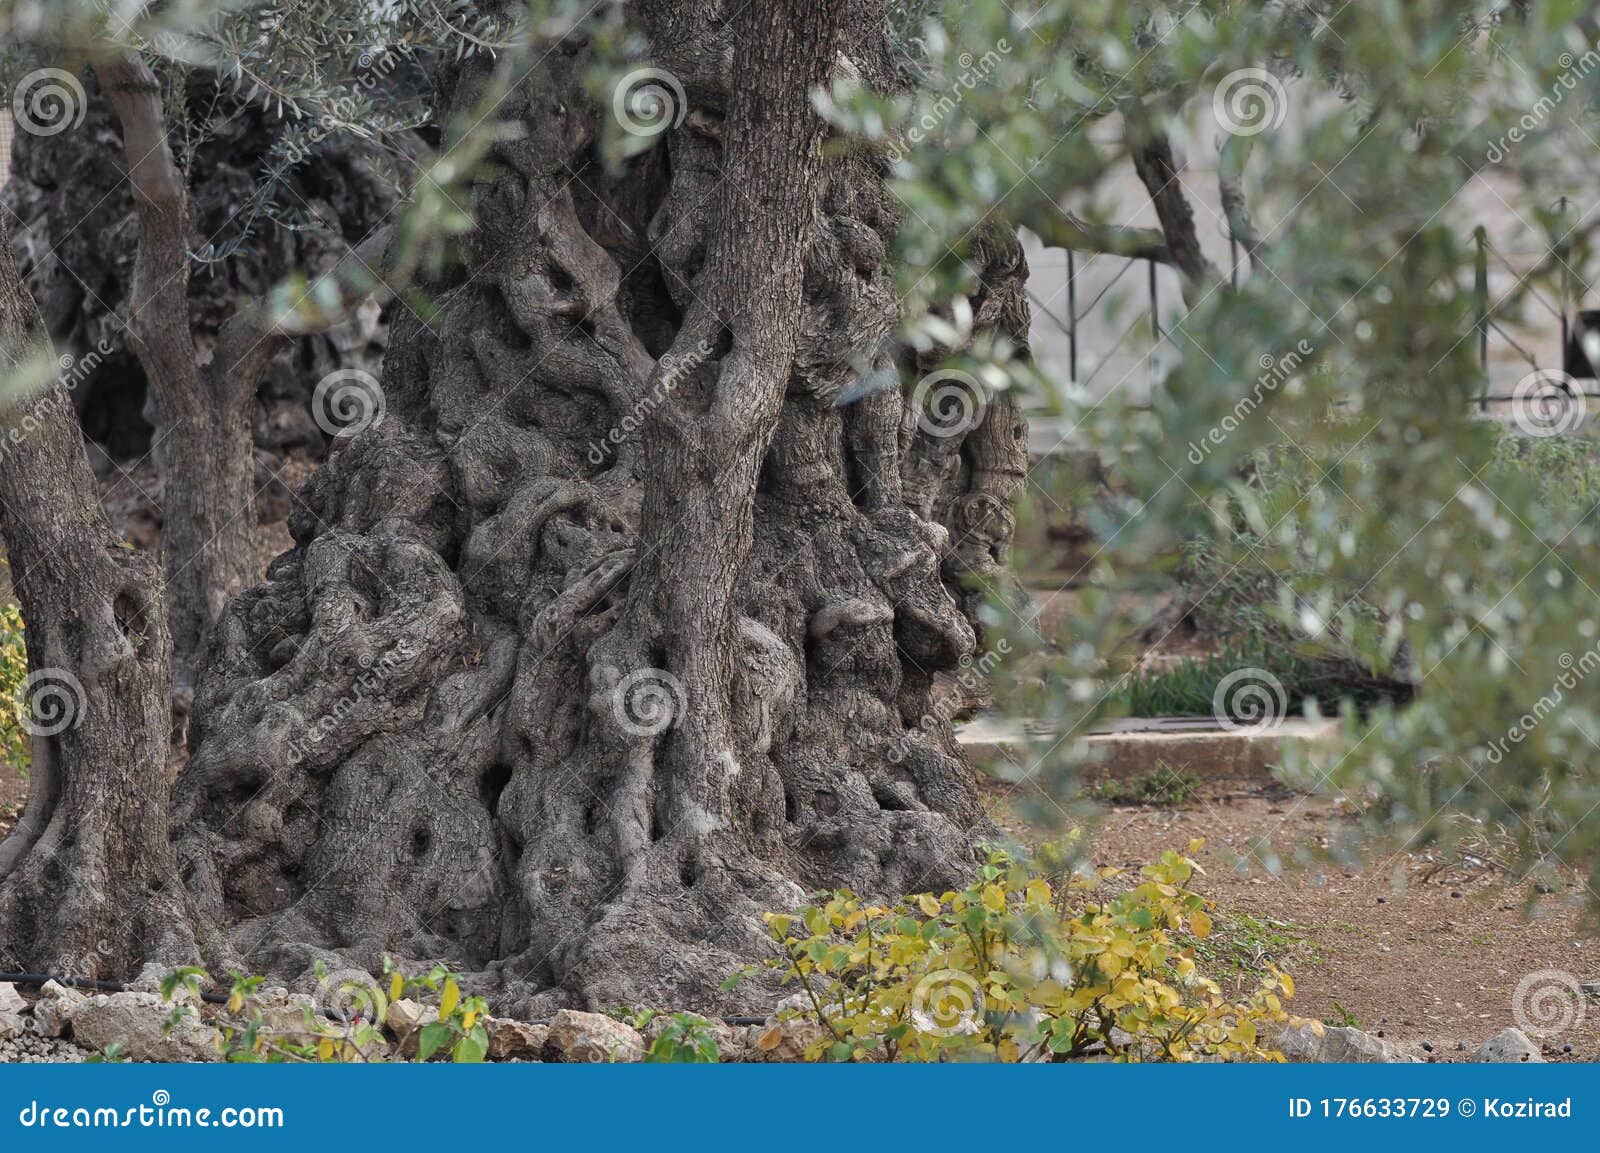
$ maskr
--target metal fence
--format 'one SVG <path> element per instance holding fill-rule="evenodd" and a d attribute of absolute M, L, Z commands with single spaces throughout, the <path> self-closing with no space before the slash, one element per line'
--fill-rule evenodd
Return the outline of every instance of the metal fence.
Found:
<path fill-rule="evenodd" d="M 1599 364 L 1592 365 L 1582 346 L 1585 332 L 1600 337 L 1600 311 L 1581 308 L 1584 284 L 1569 260 L 1570 251 L 1561 245 L 1544 255 L 1557 257 L 1558 300 L 1531 279 L 1538 268 L 1520 272 L 1511 255 L 1497 249 L 1482 224 L 1474 230 L 1474 330 L 1485 383 L 1475 402 L 1485 412 L 1492 404 L 1524 400 L 1515 390 L 1505 391 L 1506 374 L 1491 365 L 1491 340 L 1501 353 L 1497 359 L 1513 362 L 1521 379 L 1542 373 L 1541 387 L 1600 399 Z M 1155 346 L 1146 354 L 1148 382 L 1153 385 L 1165 374 L 1161 352 L 1175 323 L 1170 317 L 1173 307 L 1181 307 L 1181 295 L 1175 291 L 1176 273 L 1159 262 L 1095 254 L 1087 257 L 1070 249 L 1045 249 L 1065 256 L 1065 284 L 1047 299 L 1033 291 L 1036 337 L 1042 326 L 1054 327 L 1065 339 L 1065 362 L 1052 365 L 1071 381 L 1090 390 L 1137 333 L 1146 332 Z M 1099 313 L 1109 296 L 1126 283 L 1136 268 L 1142 271 L 1144 308 L 1122 326 L 1097 324 Z M 1513 333 L 1513 321 L 1499 306 L 1520 294 L 1537 317 L 1531 332 Z M 1111 278 L 1085 292 L 1082 271 L 1103 260 L 1120 264 Z M 1240 282 L 1244 260 L 1238 243 L 1229 236 L 1229 278 L 1235 288 Z M 1509 278 L 1509 287 L 1492 297 L 1491 279 Z M 1556 349 L 1542 348 L 1551 339 L 1539 329 L 1551 328 L 1559 333 Z M 1553 206 L 1564 215 L 1568 204 L 1564 197 Z M 1163 324 L 1163 307 L 1167 308 L 1169 320 Z M 1085 360 L 1090 360 L 1087 375 L 1082 374 Z M 1057 301 L 1064 294 L 1064 309 Z"/>
<path fill-rule="evenodd" d="M 1560 241 L 1547 253 L 1558 265 L 1559 300 L 1554 301 L 1532 280 L 1533 272 L 1519 273 L 1511 261 L 1490 242 L 1485 226 L 1479 225 L 1474 231 L 1475 262 L 1474 289 L 1474 312 L 1480 364 L 1485 374 L 1484 389 L 1477 400 L 1481 410 L 1487 411 L 1491 403 L 1524 400 L 1520 394 L 1498 394 L 1492 391 L 1489 373 L 1491 333 L 1495 335 L 1527 366 L 1529 375 L 1547 373 L 1546 386 L 1586 397 L 1600 396 L 1600 391 L 1587 383 L 1597 380 L 1596 367 L 1584 347 L 1584 333 L 1593 332 L 1600 337 L 1600 311 L 1580 308 L 1585 281 L 1573 270 L 1570 245 Z M 1528 300 L 1557 324 L 1559 333 L 1558 352 L 1552 363 L 1541 363 L 1540 356 L 1520 342 L 1501 322 L 1489 289 L 1490 272 L 1496 266 L 1514 278 L 1512 288 L 1499 297 L 1503 301 L 1526 287 Z M 1560 219 L 1565 219 L 1570 203 L 1564 195 L 1553 205 Z M 1574 302 L 1574 282 L 1582 286 Z"/>

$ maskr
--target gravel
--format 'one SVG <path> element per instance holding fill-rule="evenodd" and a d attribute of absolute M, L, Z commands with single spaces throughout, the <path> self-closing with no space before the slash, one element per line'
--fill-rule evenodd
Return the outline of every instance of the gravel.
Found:
<path fill-rule="evenodd" d="M 66 1040 L 41 1037 L 31 1033 L 0 1041 L 0 1063 L 47 1063 L 51 1062 L 78 1063 L 86 1059 L 91 1053 Z"/>

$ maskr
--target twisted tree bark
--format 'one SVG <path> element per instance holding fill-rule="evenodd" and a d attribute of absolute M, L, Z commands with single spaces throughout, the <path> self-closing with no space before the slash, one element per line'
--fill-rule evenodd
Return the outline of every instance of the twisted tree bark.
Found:
<path fill-rule="evenodd" d="M 359 148 L 317 158 L 285 181 L 286 195 L 336 236 L 308 232 L 264 234 L 196 283 L 189 271 L 200 241 L 236 239 L 271 132 L 249 111 L 223 126 L 225 138 L 207 141 L 181 164 L 169 145 L 198 126 L 171 122 L 156 75 L 136 53 L 102 56 L 90 78 L 90 106 L 82 129 L 46 138 L 20 133 L 20 164 L 6 195 L 20 218 L 23 267 L 59 348 L 96 351 L 75 364 L 70 390 L 88 436 L 104 440 L 96 468 L 114 476 L 109 455 L 130 462 L 154 454 L 160 483 L 147 491 L 127 484 L 159 523 L 174 652 L 176 714 L 185 714 L 210 628 L 228 598 L 259 580 L 262 570 L 256 525 L 288 500 L 277 474 L 279 456 L 292 450 L 320 457 L 324 436 L 308 403 L 318 380 L 364 363 L 365 350 L 354 329 L 322 342 L 279 330 L 264 306 L 270 287 L 293 267 L 330 278 L 348 306 L 358 301 L 349 268 L 378 266 L 394 196 L 364 165 Z M 196 82 L 186 107 L 206 107 L 204 84 Z M 152 433 L 138 420 L 147 384 Z M 105 160 L 108 147 L 123 154 L 126 175 Z"/>
<path fill-rule="evenodd" d="M 794 906 L 806 888 L 842 884 L 880 895 L 948 886 L 970 870 L 984 819 L 967 769 L 932 699 L 977 644 L 960 582 L 1002 565 L 1025 451 L 1024 426 L 1002 398 L 950 429 L 889 391 L 844 408 L 835 404 L 898 321 L 887 252 L 899 219 L 879 160 L 860 152 L 826 159 L 808 93 L 840 67 L 887 88 L 881 6 L 859 0 L 783 0 L 739 7 L 729 26 L 715 0 L 654 0 L 636 5 L 669 106 L 662 142 L 613 176 L 597 162 L 599 121 L 630 106 L 596 107 L 582 85 L 592 61 L 582 45 L 563 44 L 520 81 L 495 113 L 509 126 L 476 190 L 468 266 L 427 287 L 443 307 L 437 327 L 399 317 L 385 368 L 383 417 L 338 449 L 305 489 L 291 523 L 297 546 L 227 610 L 195 705 L 197 751 L 179 782 L 176 827 L 191 889 L 251 968 L 298 974 L 318 961 L 374 966 L 382 955 L 452 961 L 509 1007 L 533 1012 L 560 1001 L 768 1007 L 765 991 L 717 992 L 730 970 L 765 952 L 761 910 Z M 989 278 L 978 315 L 1026 337 L 1021 255 L 1014 241 L 989 235 L 973 253 Z M 474 58 L 454 83 L 453 111 L 473 109 L 495 65 Z"/>
<path fill-rule="evenodd" d="M 95 975 L 127 974 L 147 959 L 178 963 L 198 961 L 194 911 L 179 877 L 168 836 L 172 774 L 167 757 L 171 651 L 159 572 L 149 558 L 122 547 L 101 511 L 73 407 L 65 389 L 55 382 L 45 392 L 0 407 L 0 530 L 27 629 L 29 675 L 21 702 L 33 740 L 28 802 L 22 818 L 0 846 L 0 966 Z M 4 222 L 0 219 L 0 363 L 8 377 L 32 360 L 57 368 L 41 316 L 17 275 Z"/>

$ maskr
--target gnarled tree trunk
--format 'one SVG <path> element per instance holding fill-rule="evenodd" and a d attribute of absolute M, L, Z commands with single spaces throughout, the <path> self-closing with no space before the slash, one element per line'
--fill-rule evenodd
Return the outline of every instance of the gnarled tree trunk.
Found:
<path fill-rule="evenodd" d="M 584 92 L 587 51 L 569 44 L 548 54 L 496 109 L 511 130 L 478 185 L 468 266 L 427 287 L 443 307 L 439 326 L 397 318 L 385 370 L 385 418 L 338 449 L 308 485 L 291 522 L 297 545 L 226 612 L 195 707 L 197 751 L 179 783 L 176 830 L 200 908 L 228 924 L 245 966 L 295 975 L 319 960 L 375 966 L 381 955 L 453 961 L 524 1012 L 562 1001 L 766 1007 L 766 992 L 717 993 L 729 971 L 765 952 L 761 910 L 793 906 L 807 888 L 844 883 L 878 895 L 947 887 L 967 873 L 984 820 L 970 775 L 934 702 L 939 677 L 972 657 L 976 632 L 952 591 L 965 573 L 992 578 L 1005 557 L 1025 438 L 1012 406 L 997 398 L 975 427 L 940 428 L 893 391 L 835 406 L 898 319 L 887 253 L 899 219 L 881 162 L 862 152 L 825 160 L 808 92 L 841 68 L 888 88 L 881 6 L 856 0 L 786 0 L 739 6 L 729 27 L 714 0 L 638 3 L 655 64 L 682 87 L 660 144 L 613 177 L 597 163 L 600 108 Z M 975 251 L 990 278 L 977 314 L 1026 336 L 1017 245 L 988 236 Z M 494 65 L 480 58 L 462 66 L 451 111 L 472 109 Z"/>
<path fill-rule="evenodd" d="M 13 402 L 0 411 L 0 528 L 27 630 L 29 673 L 22 703 L 33 738 L 29 797 L 23 816 L 0 847 L 0 966 L 89 975 L 123 975 L 152 960 L 180 963 L 198 960 L 192 907 L 179 876 L 168 833 L 173 776 L 168 760 L 171 649 L 158 572 L 147 557 L 122 547 L 102 514 L 73 407 L 64 387 L 54 383 L 45 392 Z M 0 221 L 0 362 L 8 373 L 29 360 L 55 362 L 41 317 L 15 271 L 4 221 Z"/>

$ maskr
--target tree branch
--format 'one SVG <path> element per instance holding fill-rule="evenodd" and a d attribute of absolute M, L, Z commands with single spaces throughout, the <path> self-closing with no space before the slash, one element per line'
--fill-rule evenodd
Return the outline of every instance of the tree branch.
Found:
<path fill-rule="evenodd" d="M 1218 172 L 1218 192 L 1231 238 L 1245 249 L 1250 268 L 1265 267 L 1263 256 L 1264 242 L 1249 214 L 1248 204 L 1243 185 L 1243 171 L 1253 145 L 1253 137 L 1229 136 L 1220 150 Z"/>
<path fill-rule="evenodd" d="M 1192 210 L 1179 179 L 1169 136 L 1153 127 L 1130 121 L 1130 128 L 1135 135 L 1130 150 L 1136 172 L 1149 194 L 1172 258 L 1171 262 L 1183 276 L 1185 297 L 1192 304 L 1199 294 L 1219 279 L 1219 273 L 1205 256 L 1200 245 Z"/>
<path fill-rule="evenodd" d="M 156 392 L 158 405 L 174 405 L 168 419 L 178 416 L 195 396 L 198 373 L 189 315 L 186 187 L 169 148 L 163 104 L 156 76 L 137 54 L 125 52 L 102 59 L 94 67 L 121 121 L 128 169 L 141 228 L 134 270 L 129 327 L 137 353 Z"/>
<path fill-rule="evenodd" d="M 1063 209 L 1058 209 L 1058 215 L 1040 237 L 1052 246 L 1172 265 L 1174 258 L 1163 234 L 1157 229 L 1097 224 L 1087 221 Z"/>
<path fill-rule="evenodd" d="M 330 310 L 320 310 L 313 319 L 293 324 L 277 313 L 268 299 L 258 300 L 238 311 L 222 325 L 212 366 L 212 385 L 218 395 L 235 399 L 252 397 L 274 356 L 294 337 L 320 332 L 340 322 L 354 306 L 371 295 L 385 300 L 399 292 L 399 285 L 384 278 L 383 259 L 393 233 L 393 225 L 377 229 L 359 245 L 349 249 L 337 265 L 318 279 L 336 285 L 339 305 Z M 340 269 L 352 265 L 353 275 L 339 276 Z M 320 299 L 320 294 L 312 290 L 312 299 Z"/>

